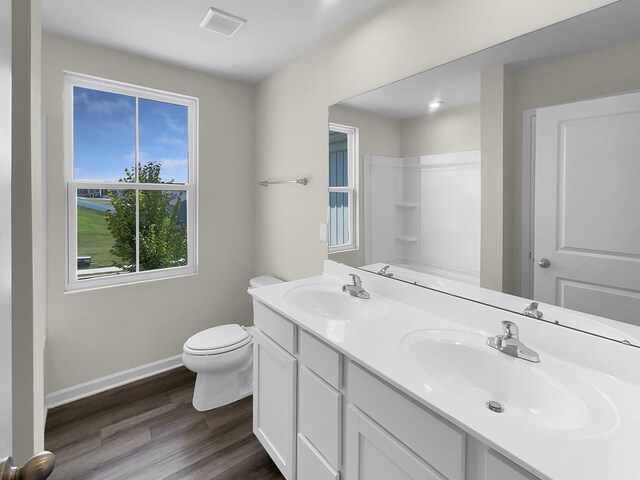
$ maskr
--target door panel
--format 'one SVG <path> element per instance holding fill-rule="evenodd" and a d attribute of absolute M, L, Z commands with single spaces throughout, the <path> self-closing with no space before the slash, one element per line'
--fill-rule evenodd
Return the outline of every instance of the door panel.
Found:
<path fill-rule="evenodd" d="M 557 213 L 559 222 L 558 245 L 561 250 L 571 250 L 587 254 L 600 254 L 604 256 L 640 258 L 639 223 L 627 220 L 636 218 L 640 209 L 640 198 L 637 188 L 629 188 L 640 179 L 640 162 L 638 156 L 640 149 L 640 113 L 622 113 L 561 121 L 558 163 L 558 198 Z"/>
<path fill-rule="evenodd" d="M 528 472 L 525 471 L 504 457 L 493 450 L 489 450 L 486 455 L 485 474 L 486 480 L 540 480 Z"/>
<path fill-rule="evenodd" d="M 419 457 L 393 436 L 361 412 L 350 405 L 348 409 L 347 452 L 347 480 L 447 480 L 442 476 Z"/>
<path fill-rule="evenodd" d="M 609 303 L 614 302 L 617 311 L 617 315 L 623 318 L 628 318 L 632 320 L 638 316 L 638 306 L 640 303 L 640 293 L 614 288 L 608 286 L 568 280 L 564 279 L 557 279 L 557 285 L 558 287 L 556 295 L 561 305 L 575 305 L 593 314 L 607 317 L 610 313 Z"/>
<path fill-rule="evenodd" d="M 551 262 L 548 268 L 534 267 L 534 298 L 540 301 L 640 325 L 640 234 L 640 197 L 637 186 L 640 173 L 640 94 L 634 93 L 538 109 L 536 124 L 535 233 L 535 250 L 537 259 L 546 258 Z"/>
<path fill-rule="evenodd" d="M 296 406 L 295 400 L 296 384 L 296 359 L 259 331 L 254 331 L 254 379 L 253 428 L 254 433 L 287 480 L 293 480 L 295 473 L 293 468 L 295 457 L 295 428 Z"/>

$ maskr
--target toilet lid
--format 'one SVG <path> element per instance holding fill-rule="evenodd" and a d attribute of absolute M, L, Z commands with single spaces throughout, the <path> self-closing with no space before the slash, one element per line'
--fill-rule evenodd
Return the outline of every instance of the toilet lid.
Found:
<path fill-rule="evenodd" d="M 236 324 L 230 324 L 215 327 L 199 332 L 188 339 L 185 344 L 188 349 L 195 350 L 216 350 L 232 346 L 240 343 L 246 340 L 249 336 L 245 329 Z"/>

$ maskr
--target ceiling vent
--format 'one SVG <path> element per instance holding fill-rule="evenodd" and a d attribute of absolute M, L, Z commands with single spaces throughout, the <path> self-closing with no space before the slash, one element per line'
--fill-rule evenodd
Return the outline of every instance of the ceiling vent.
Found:
<path fill-rule="evenodd" d="M 233 36 L 247 21 L 246 20 L 212 8 L 209 8 L 199 26 L 202 28 L 207 29 L 226 36 L 229 37 Z"/>

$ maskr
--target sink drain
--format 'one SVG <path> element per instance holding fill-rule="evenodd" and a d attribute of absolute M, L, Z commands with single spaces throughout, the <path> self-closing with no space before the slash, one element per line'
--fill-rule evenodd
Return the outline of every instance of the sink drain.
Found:
<path fill-rule="evenodd" d="M 487 408 L 493 412 L 497 413 L 501 413 L 505 410 L 504 409 L 500 403 L 496 401 L 490 401 L 486 403 Z"/>

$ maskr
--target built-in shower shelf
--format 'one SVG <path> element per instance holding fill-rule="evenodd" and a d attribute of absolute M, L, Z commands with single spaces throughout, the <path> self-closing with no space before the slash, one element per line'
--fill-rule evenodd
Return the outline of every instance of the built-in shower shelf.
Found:
<path fill-rule="evenodd" d="M 402 242 L 413 243 L 418 241 L 418 237 L 416 236 L 399 236 L 395 239 Z"/>
<path fill-rule="evenodd" d="M 409 209 L 413 209 L 418 207 L 418 204 L 416 203 L 396 203 L 396 207 L 401 208 Z"/>

